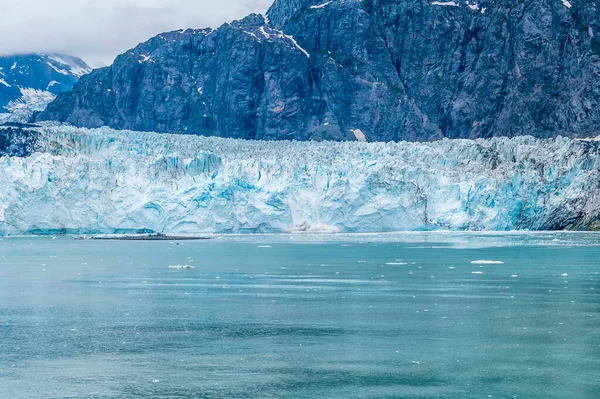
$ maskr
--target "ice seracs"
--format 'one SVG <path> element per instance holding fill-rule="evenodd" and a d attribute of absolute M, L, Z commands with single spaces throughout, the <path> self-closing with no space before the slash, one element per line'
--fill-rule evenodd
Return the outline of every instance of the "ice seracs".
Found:
<path fill-rule="evenodd" d="M 250 141 L 188 135 L 169 135 L 113 130 L 106 128 L 87 130 L 47 123 L 37 130 L 40 138 L 33 155 L 25 157 L 0 157 L 0 234 L 131 234 L 141 231 L 171 234 L 282 232 L 377 232 L 411 230 L 540 230 L 587 227 L 598 221 L 600 205 L 600 142 L 586 142 L 562 138 L 543 140 L 528 137 L 469 140 L 445 140 L 425 143 L 283 142 Z M 503 260 L 483 257 L 472 261 L 473 265 L 501 265 Z"/>

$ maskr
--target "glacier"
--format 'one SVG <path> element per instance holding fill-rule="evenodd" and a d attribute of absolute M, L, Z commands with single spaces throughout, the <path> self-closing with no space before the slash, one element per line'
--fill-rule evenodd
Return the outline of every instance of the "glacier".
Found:
<path fill-rule="evenodd" d="M 528 137 L 463 140 L 444 140 L 424 143 L 306 142 L 271 142 L 113 130 L 108 128 L 86 129 L 49 123 L 31 129 L 38 137 L 34 153 L 24 157 L 0 156 L 0 235 L 45 234 L 109 234 L 155 232 L 170 234 L 268 233 L 308 231 L 329 232 L 372 232 L 450 230 L 502 231 L 521 230 L 598 229 L 600 198 L 600 145 L 596 140 L 584 141 L 565 138 L 539 139 Z"/>

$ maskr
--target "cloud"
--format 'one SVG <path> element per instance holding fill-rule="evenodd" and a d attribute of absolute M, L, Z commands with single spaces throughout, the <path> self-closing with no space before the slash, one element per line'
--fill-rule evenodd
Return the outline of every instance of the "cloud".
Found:
<path fill-rule="evenodd" d="M 239 19 L 253 12 L 264 13 L 274 0 L 21 0 L 3 6 L 0 15 L 0 54 L 36 52 L 56 52 L 72 54 L 83 58 L 95 66 L 111 63 L 115 56 L 160 33 L 177 29 L 215 27 L 235 19 Z"/>

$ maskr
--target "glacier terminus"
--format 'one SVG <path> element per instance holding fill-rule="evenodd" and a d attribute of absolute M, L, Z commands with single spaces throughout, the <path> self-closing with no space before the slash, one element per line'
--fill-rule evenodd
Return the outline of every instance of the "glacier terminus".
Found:
<path fill-rule="evenodd" d="M 87 129 L 48 123 L 40 127 L 0 129 L 0 170 L 0 235 L 36 234 L 201 233 L 341 232 L 374 232 L 444 230 L 520 230 L 597 229 L 599 225 L 600 177 L 599 146 L 597 141 L 565 138 L 543 139 L 525 137 L 469 140 L 444 140 L 426 143 L 297 142 L 291 141 L 269 142 L 186 135 L 171 135 L 113 130 L 109 128 Z"/>

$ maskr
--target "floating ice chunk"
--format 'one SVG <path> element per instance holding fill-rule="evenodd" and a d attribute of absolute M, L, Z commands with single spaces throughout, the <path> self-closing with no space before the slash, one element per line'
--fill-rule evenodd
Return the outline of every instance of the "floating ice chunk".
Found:
<path fill-rule="evenodd" d="M 512 277 L 510 278 L 516 278 L 519 276 L 515 274 L 514 274 L 510 276 Z"/>
<path fill-rule="evenodd" d="M 562 277 L 566 277 L 569 275 L 566 273 L 561 274 Z"/>
<path fill-rule="evenodd" d="M 258 248 L 271 248 L 271 246 L 269 245 L 259 245 Z"/>
<path fill-rule="evenodd" d="M 171 265 L 167 267 L 170 269 L 195 269 L 195 267 L 190 265 L 181 265 L 177 264 L 179 265 Z"/>
<path fill-rule="evenodd" d="M 472 274 L 483 274 L 483 272 L 481 271 L 473 271 Z"/>
<path fill-rule="evenodd" d="M 390 262 L 386 263 L 386 265 L 408 265 L 408 263 L 398 262 Z"/>
<path fill-rule="evenodd" d="M 478 264 L 482 265 L 487 264 L 503 264 L 505 263 L 501 261 L 491 260 L 475 260 L 470 263 L 472 264 Z"/>

